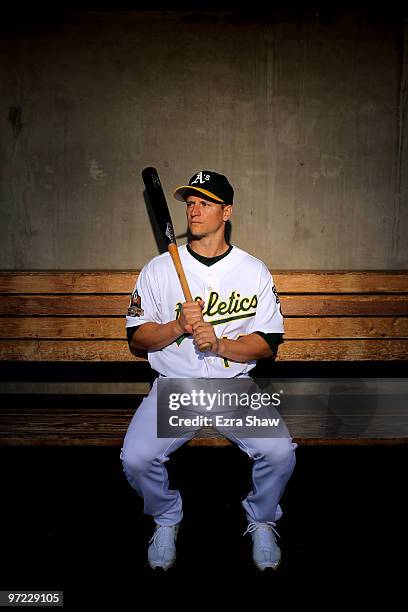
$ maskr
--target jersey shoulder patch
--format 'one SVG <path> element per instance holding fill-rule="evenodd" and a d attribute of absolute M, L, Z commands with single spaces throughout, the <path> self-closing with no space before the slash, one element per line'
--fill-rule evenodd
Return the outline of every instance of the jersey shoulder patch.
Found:
<path fill-rule="evenodd" d="M 131 296 L 127 314 L 132 317 L 138 317 L 144 315 L 144 311 L 141 306 L 142 306 L 142 302 L 141 297 L 138 292 L 136 288 Z"/>

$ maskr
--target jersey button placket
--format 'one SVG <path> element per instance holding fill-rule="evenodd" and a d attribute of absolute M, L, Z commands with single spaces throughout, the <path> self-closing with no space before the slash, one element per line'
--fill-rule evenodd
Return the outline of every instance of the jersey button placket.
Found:
<path fill-rule="evenodd" d="M 216 275 L 211 271 L 210 270 L 207 274 L 207 278 L 208 288 L 209 292 L 216 291 L 217 291 L 218 284 L 218 280 Z"/>

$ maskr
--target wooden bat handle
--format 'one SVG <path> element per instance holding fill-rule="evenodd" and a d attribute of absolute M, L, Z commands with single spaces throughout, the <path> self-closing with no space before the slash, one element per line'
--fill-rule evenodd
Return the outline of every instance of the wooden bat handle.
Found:
<path fill-rule="evenodd" d="M 184 269 L 181 262 L 178 249 L 176 243 L 172 243 L 168 245 L 168 250 L 172 259 L 175 268 L 180 281 L 185 300 L 188 302 L 192 302 L 193 300 L 192 296 L 185 274 Z M 200 350 L 204 352 L 210 349 L 211 344 L 204 344 Z"/>
<path fill-rule="evenodd" d="M 178 249 L 176 243 L 172 243 L 168 245 L 168 250 L 172 259 L 175 268 L 178 275 L 183 292 L 185 300 L 189 302 L 193 301 L 192 295 L 188 284 L 180 258 Z"/>

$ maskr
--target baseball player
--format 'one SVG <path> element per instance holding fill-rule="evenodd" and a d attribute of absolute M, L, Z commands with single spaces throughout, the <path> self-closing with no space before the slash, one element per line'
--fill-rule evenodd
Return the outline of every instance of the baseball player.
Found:
<path fill-rule="evenodd" d="M 234 191 L 226 177 L 214 171 L 203 170 L 193 175 L 188 184 L 177 188 L 174 197 L 185 203 L 189 235 L 188 244 L 179 247 L 180 256 L 193 296 L 193 302 L 185 302 L 177 276 L 168 252 L 155 257 L 142 269 L 132 294 L 126 319 L 126 326 L 130 351 L 146 350 L 151 367 L 161 376 L 177 378 L 221 378 L 248 377 L 257 360 L 275 355 L 284 333 L 283 319 L 273 279 L 266 265 L 258 259 L 225 240 L 225 225 L 232 216 Z M 169 455 L 194 435 L 175 438 L 157 438 L 157 377 L 150 392 L 136 411 L 129 425 L 120 454 L 124 472 L 129 483 L 144 500 L 144 513 L 153 516 L 155 530 L 148 549 L 148 560 L 151 567 L 167 570 L 175 561 L 177 532 L 183 516 L 181 495 L 178 490 L 170 490 L 165 462 L 169 459 Z M 251 533 L 253 544 L 253 560 L 258 569 L 277 568 L 281 557 L 275 526 L 282 513 L 279 501 L 295 465 L 295 445 L 290 437 L 258 438 L 238 438 L 222 431 L 254 461 L 252 473 L 253 488 L 242 502 L 248 522 L 246 533 Z"/>

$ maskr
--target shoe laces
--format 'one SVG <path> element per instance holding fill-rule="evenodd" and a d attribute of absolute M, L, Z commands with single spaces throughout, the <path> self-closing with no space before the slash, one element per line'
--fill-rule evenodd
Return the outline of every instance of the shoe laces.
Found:
<path fill-rule="evenodd" d="M 176 531 L 174 526 L 169 526 L 161 525 L 157 526 L 156 530 L 150 540 L 149 539 L 149 544 L 153 542 L 155 547 L 166 546 L 170 546 L 174 544 Z"/>
<path fill-rule="evenodd" d="M 267 530 L 267 531 L 272 530 L 279 538 L 280 536 L 276 529 L 275 530 L 276 523 L 271 521 L 266 521 L 268 522 L 261 523 L 251 522 L 249 523 L 247 528 L 243 535 L 244 537 L 247 533 L 251 533 L 259 529 L 260 529 L 264 531 Z"/>

